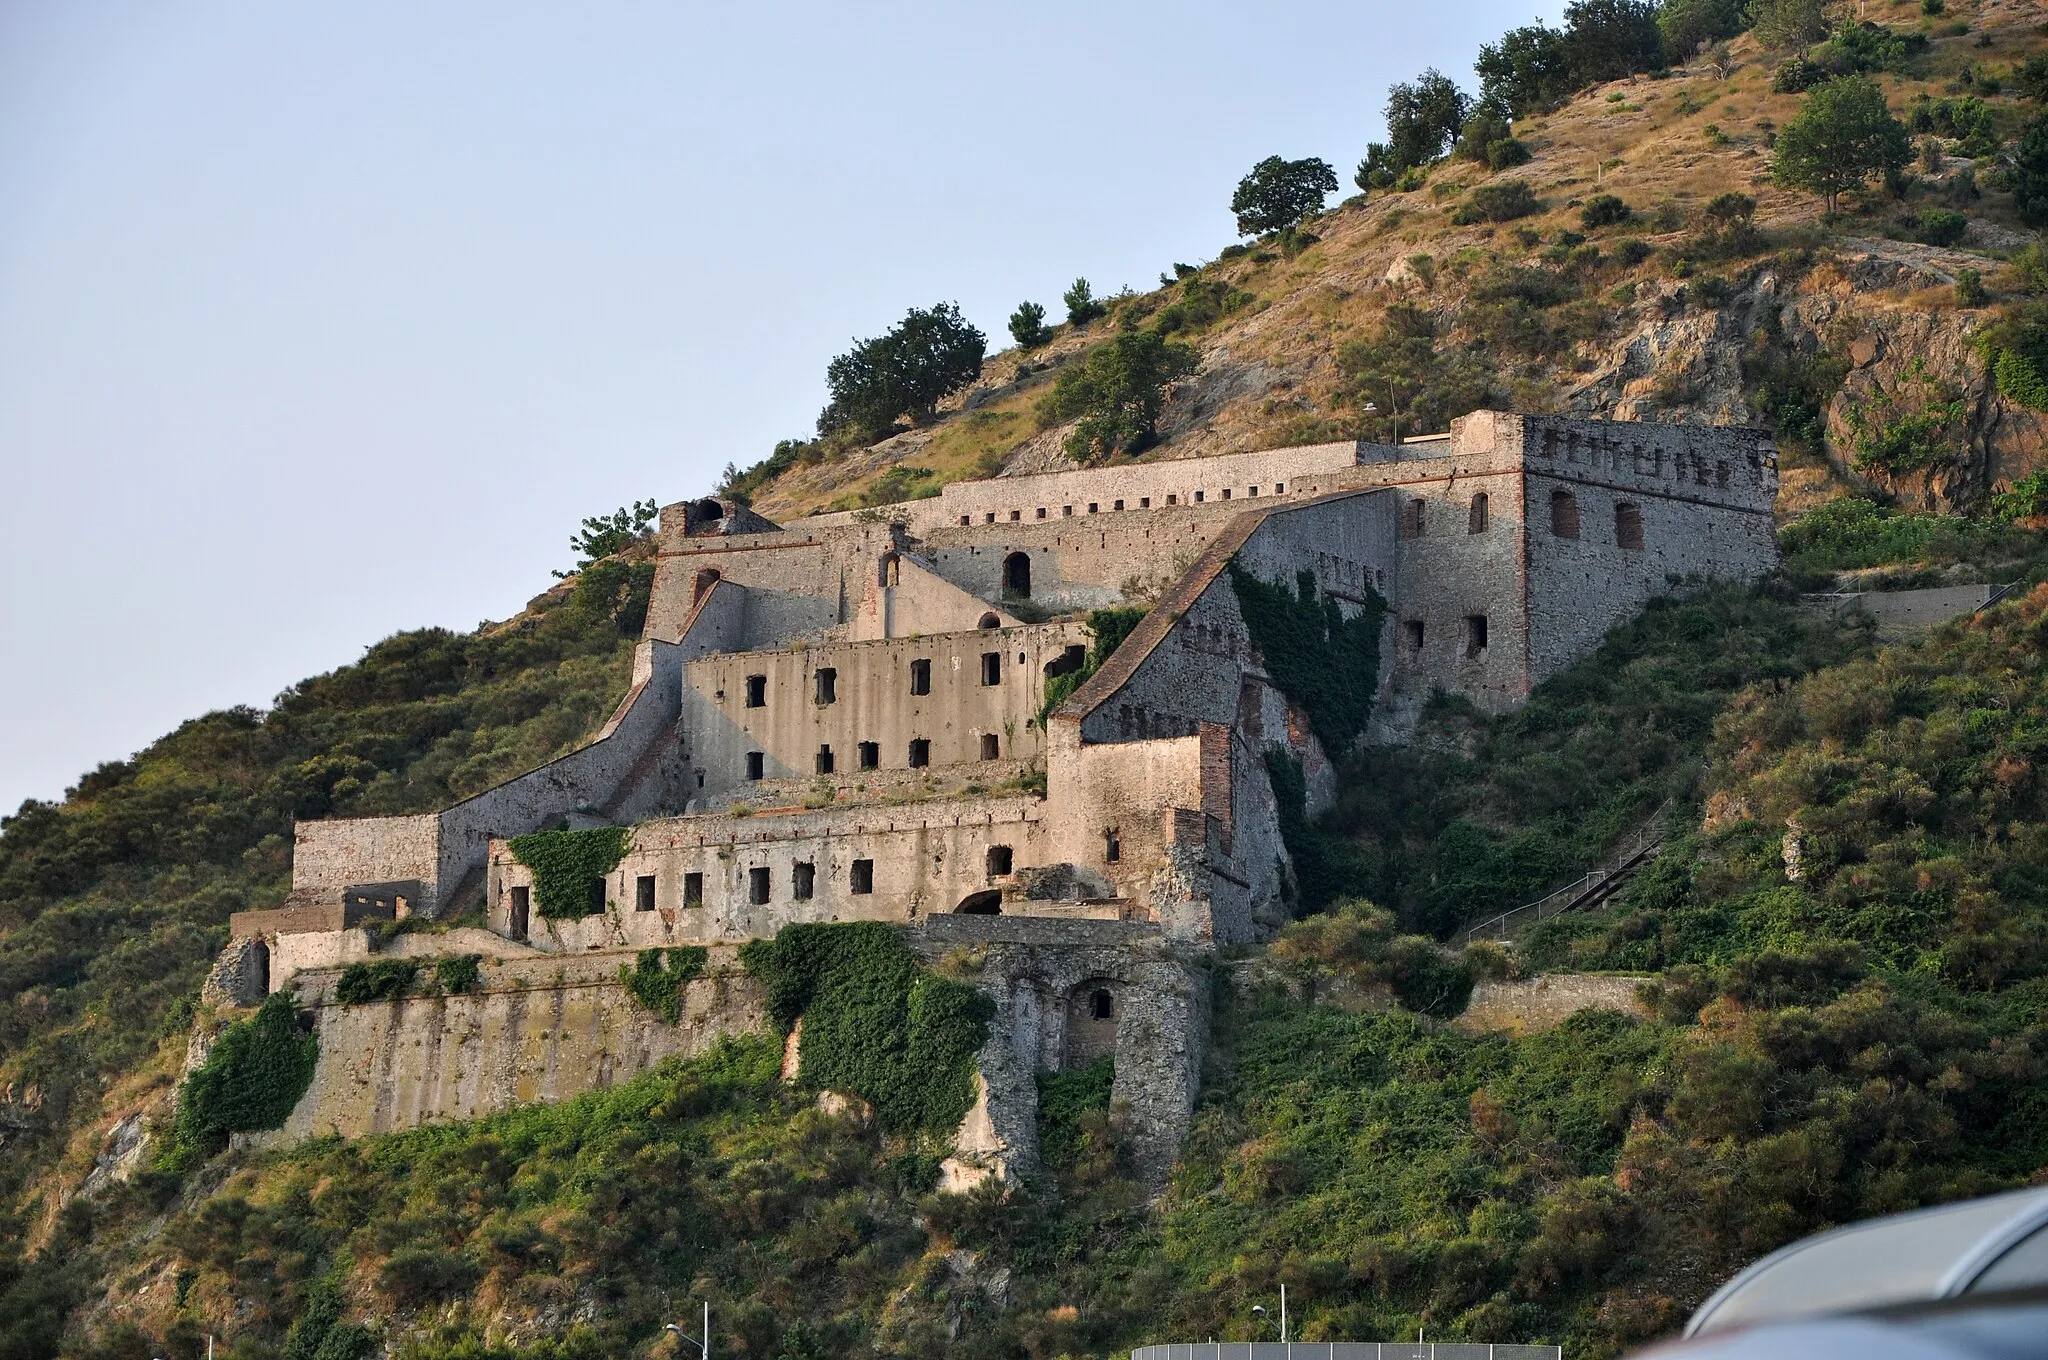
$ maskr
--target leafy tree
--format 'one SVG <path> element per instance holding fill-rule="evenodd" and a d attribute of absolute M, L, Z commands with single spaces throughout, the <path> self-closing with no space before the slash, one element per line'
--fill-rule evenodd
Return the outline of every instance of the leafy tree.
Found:
<path fill-rule="evenodd" d="M 1492 393 L 1488 368 L 1471 352 L 1459 349 L 1437 353 L 1438 325 L 1429 312 L 1403 302 L 1388 308 L 1378 335 L 1371 340 L 1349 342 L 1338 351 L 1338 364 L 1353 403 L 1362 409 L 1370 404 L 1362 433 L 1390 444 L 1413 432 L 1448 428 L 1450 420 L 1485 405 Z"/>
<path fill-rule="evenodd" d="M 1155 331 L 1125 332 L 1090 352 L 1085 361 L 1062 372 L 1048 400 L 1050 414 L 1057 419 L 1080 419 L 1066 444 L 1068 453 L 1090 463 L 1147 447 L 1157 438 L 1156 424 L 1169 385 L 1196 372 L 1200 358 L 1193 346 L 1167 341 Z"/>
<path fill-rule="evenodd" d="M 1826 36 L 1829 27 L 1826 11 L 1826 0 L 1752 0 L 1750 11 L 1753 30 L 1759 42 L 1768 49 L 1783 52 L 1799 51 Z"/>
<path fill-rule="evenodd" d="M 1656 17 L 1665 52 L 1673 58 L 1683 58 L 1718 40 L 1731 37 L 1743 31 L 1749 21 L 1748 7 L 1741 0 L 1665 0 Z"/>
<path fill-rule="evenodd" d="M 598 561 L 623 551 L 644 538 L 658 517 L 658 506 L 652 498 L 619 509 L 611 515 L 586 517 L 579 532 L 570 539 L 570 547 L 579 556 L 576 564 L 570 571 L 556 571 L 552 573 L 559 580 L 582 571 Z"/>
<path fill-rule="evenodd" d="M 1013 340 L 1021 349 L 1028 350 L 1043 346 L 1051 337 L 1051 331 L 1043 324 L 1046 312 L 1042 305 L 1029 301 L 1021 302 L 1008 321 L 1008 329 Z"/>
<path fill-rule="evenodd" d="M 915 425 L 931 419 L 940 400 L 979 377 L 986 348 L 986 336 L 963 318 L 956 303 L 941 303 L 928 310 L 911 308 L 901 323 L 879 338 L 856 342 L 853 349 L 831 361 L 826 374 L 831 400 L 818 420 L 821 435 L 848 429 L 871 441 L 885 436 L 898 418 L 907 414 Z"/>
<path fill-rule="evenodd" d="M 1903 168 L 1913 157 L 1907 127 L 1891 115 L 1880 87 L 1863 76 L 1844 76 L 1827 82 L 1812 90 L 1798 114 L 1781 129 L 1774 150 L 1772 172 L 1776 184 L 1804 189 L 1824 197 L 1828 214 L 1835 214 L 1841 191 L 1860 187 L 1873 176 Z"/>
<path fill-rule="evenodd" d="M 2021 219 L 2031 225 L 2048 225 L 2048 114 L 2031 120 L 2012 152 L 2010 176 L 2015 208 Z"/>
<path fill-rule="evenodd" d="M 1238 184 L 1231 203 L 1240 236 L 1253 236 L 1292 227 L 1311 214 L 1320 210 L 1327 194 L 1335 191 L 1339 184 L 1332 168 L 1319 157 L 1288 161 L 1276 155 L 1261 160 Z"/>
<path fill-rule="evenodd" d="M 1426 165 L 1442 157 L 1452 141 L 1458 137 L 1472 109 L 1472 100 L 1450 79 L 1431 67 L 1413 82 L 1401 82 L 1390 87 L 1384 113 L 1389 141 L 1371 144 L 1355 178 L 1361 189 L 1389 186 L 1405 170 Z"/>
<path fill-rule="evenodd" d="M 1077 278 L 1061 298 L 1067 310 L 1067 323 L 1079 327 L 1105 314 L 1106 308 L 1093 297 L 1091 286 L 1085 278 Z"/>
<path fill-rule="evenodd" d="M 1512 121 L 1505 107 L 1482 100 L 1476 103 L 1461 129 L 1451 153 L 1457 158 L 1483 163 L 1488 162 L 1488 148 L 1495 143 L 1512 138 Z"/>
<path fill-rule="evenodd" d="M 2048 52 L 2034 54 L 2023 63 L 2015 67 L 2008 79 L 2016 94 L 2040 103 L 2048 103 Z"/>
<path fill-rule="evenodd" d="M 1571 61 L 1564 35 L 1539 23 L 1510 30 L 1496 43 L 1483 45 L 1474 65 L 1481 81 L 1481 102 L 1507 111 L 1514 118 L 1553 107 L 1572 92 Z"/>
<path fill-rule="evenodd" d="M 1566 6 L 1564 37 L 1570 59 L 1572 76 L 1580 87 L 1663 67 L 1665 62 L 1655 0 L 1575 0 Z"/>

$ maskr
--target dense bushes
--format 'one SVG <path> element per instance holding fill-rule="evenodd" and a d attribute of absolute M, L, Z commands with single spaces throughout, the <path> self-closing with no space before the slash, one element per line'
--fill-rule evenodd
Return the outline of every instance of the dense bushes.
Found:
<path fill-rule="evenodd" d="M 707 958 L 707 952 L 702 946 L 651 948 L 638 952 L 634 967 L 620 966 L 620 983 L 640 1007 L 660 1015 L 670 1024 L 676 1023 L 680 1015 L 684 991 L 689 980 L 701 972 Z"/>
<path fill-rule="evenodd" d="M 337 982 L 334 997 L 339 1004 L 362 1004 L 402 998 L 410 989 L 420 968 L 419 960 L 393 959 L 373 963 L 361 962 L 347 965 Z"/>
<path fill-rule="evenodd" d="M 1787 525 L 1779 535 L 1788 570 L 1803 578 L 1838 571 L 1906 563 L 1952 563 L 1966 558 L 2023 557 L 2039 551 L 2038 540 L 1992 521 L 1961 517 L 1892 512 L 1862 498 L 1842 498 L 1813 509 Z"/>
<path fill-rule="evenodd" d="M 871 1103 L 884 1129 L 949 1134 L 974 1102 L 973 1066 L 990 1018 L 988 998 L 972 987 L 925 971 L 897 931 L 881 923 L 858 922 L 845 924 L 799 924 L 784 927 L 773 940 L 753 940 L 741 948 L 741 962 L 767 989 L 770 1014 L 784 1032 L 803 1020 L 799 1081 L 809 1088 L 848 1091 Z"/>
<path fill-rule="evenodd" d="M 272 992 L 252 1018 L 228 1025 L 217 1037 L 205 1061 L 187 1077 L 180 1092 L 171 1143 L 160 1163 L 166 1171 L 181 1173 L 197 1161 L 221 1149 L 232 1132 L 274 1129 L 281 1126 L 311 1082 L 318 1057 L 318 1038 L 301 1029 L 290 991 Z"/>

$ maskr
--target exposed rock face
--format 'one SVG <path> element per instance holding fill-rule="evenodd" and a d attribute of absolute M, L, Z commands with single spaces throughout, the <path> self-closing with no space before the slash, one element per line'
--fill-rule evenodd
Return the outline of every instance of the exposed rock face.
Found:
<path fill-rule="evenodd" d="M 215 1008 L 255 1006 L 261 1003 L 268 991 L 269 951 L 261 937 L 235 939 L 220 953 L 202 988 L 201 1003 Z"/>
<path fill-rule="evenodd" d="M 91 1170 L 80 1187 L 79 1194 L 91 1197 L 113 1184 L 127 1180 L 141 1164 L 149 1143 L 142 1113 L 133 1113 L 118 1121 L 107 1134 Z"/>

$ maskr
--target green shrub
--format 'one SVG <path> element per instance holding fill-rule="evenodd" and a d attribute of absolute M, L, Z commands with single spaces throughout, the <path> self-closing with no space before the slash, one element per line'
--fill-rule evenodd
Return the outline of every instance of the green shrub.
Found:
<path fill-rule="evenodd" d="M 1580 212 L 1581 223 L 1589 230 L 1630 221 L 1634 216 L 1633 210 L 1616 195 L 1603 193 L 1592 196 L 1583 205 Z"/>
<path fill-rule="evenodd" d="M 162 1162 L 164 1170 L 176 1175 L 225 1146 L 229 1133 L 273 1129 L 282 1125 L 311 1083 L 318 1057 L 318 1037 L 301 1029 L 290 991 L 272 992 L 252 1018 L 229 1025 L 216 1038 L 205 1061 L 186 1078 L 179 1095 L 170 1146 Z"/>
<path fill-rule="evenodd" d="M 1081 669 L 1049 678 L 1046 682 L 1038 719 L 1041 729 L 1050 714 L 1101 668 L 1142 620 L 1148 611 L 1134 606 L 1114 606 L 1090 611 L 1083 621 L 1093 640 Z"/>
<path fill-rule="evenodd" d="M 1075 1070 L 1037 1073 L 1039 1146 L 1042 1159 L 1053 1169 L 1062 1169 L 1072 1163 L 1080 1152 L 1086 1116 L 1109 1110 L 1114 1080 L 1114 1057 L 1105 1056 L 1087 1067 Z"/>
<path fill-rule="evenodd" d="M 1974 268 L 1964 268 L 1957 271 L 1954 288 L 1957 305 L 1964 307 L 1982 307 L 1988 300 L 1988 293 L 1983 283 L 1981 272 Z"/>
<path fill-rule="evenodd" d="M 533 872 L 535 905 L 543 918 L 572 919 L 603 912 L 602 886 L 604 878 L 617 866 L 631 844 L 631 829 L 626 827 L 602 827 L 578 831 L 562 830 L 536 832 L 513 838 L 508 845 L 515 860 Z"/>
<path fill-rule="evenodd" d="M 1625 267 L 1633 268 L 1654 255 L 1654 248 L 1639 238 L 1629 238 L 1622 241 L 1617 248 L 1616 256 Z"/>
<path fill-rule="evenodd" d="M 481 981 L 480 967 L 482 954 L 466 954 L 437 959 L 434 964 L 435 982 L 443 994 L 454 995 L 465 994 L 475 989 Z"/>
<path fill-rule="evenodd" d="M 2048 514 L 2048 472 L 2036 471 L 2014 481 L 2008 491 L 1996 493 L 1990 498 L 1994 513 L 2005 519 L 2037 518 Z"/>
<path fill-rule="evenodd" d="M 337 1002 L 344 1005 L 364 1004 L 401 998 L 410 990 L 421 965 L 416 959 L 392 959 L 368 963 L 356 963 L 346 966 L 336 984 L 335 997 Z"/>
<path fill-rule="evenodd" d="M 1480 221 L 1503 222 L 1541 212 L 1542 205 L 1527 181 L 1507 180 L 1481 185 L 1472 190 L 1467 202 L 1454 211 L 1452 220 L 1459 225 L 1470 225 Z"/>
<path fill-rule="evenodd" d="M 678 1021 L 687 982 L 701 973 L 708 955 L 701 945 L 639 950 L 634 967 L 620 966 L 619 980 L 634 1001 L 643 1009 L 659 1014 L 671 1025 Z"/>
<path fill-rule="evenodd" d="M 1894 390 L 1874 392 L 1868 398 L 1850 403 L 1847 414 L 1858 471 L 1900 476 L 1924 470 L 1959 452 L 1966 403 L 1932 378 L 1920 360 L 1915 360 L 1903 381 Z"/>
<path fill-rule="evenodd" d="M 784 1032 L 803 1019 L 799 1082 L 808 1088 L 849 1091 L 870 1102 L 884 1128 L 901 1132 L 950 1133 L 974 1102 L 974 1061 L 986 1037 L 992 1003 L 975 988 L 925 971 L 897 931 L 878 922 L 839 924 L 804 923 L 784 927 L 772 940 L 751 940 L 739 951 L 743 967 L 766 986 L 770 1015 Z"/>
<path fill-rule="evenodd" d="M 1533 153 L 1527 145 L 1517 138 L 1511 136 L 1487 143 L 1486 162 L 1490 170 L 1496 172 L 1528 163 L 1533 157 Z"/>
<path fill-rule="evenodd" d="M 1916 226 L 1916 237 L 1924 243 L 1937 246 L 1949 246 L 1960 242 L 1967 232 L 1968 220 L 1961 214 L 1947 209 L 1929 208 L 1920 213 Z"/>
<path fill-rule="evenodd" d="M 2026 545 L 2008 539 L 1998 525 L 1964 517 L 1891 512 L 1861 498 L 1843 498 L 1815 508 L 1789 523 L 1780 532 L 1780 545 L 1790 569 L 1801 574 L 1850 570 L 1905 563 L 1943 563 L 2022 548 Z"/>

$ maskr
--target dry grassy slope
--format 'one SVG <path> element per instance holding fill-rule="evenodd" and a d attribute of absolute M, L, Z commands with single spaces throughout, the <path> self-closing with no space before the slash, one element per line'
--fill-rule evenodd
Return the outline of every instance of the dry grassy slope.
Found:
<path fill-rule="evenodd" d="M 1577 202 L 1597 192 L 1615 193 L 1641 212 L 1668 201 L 1693 210 L 1728 189 L 1754 194 L 1774 245 L 1815 245 L 1818 263 L 1790 270 L 1740 261 L 1717 267 L 1739 283 L 1723 307 L 1683 306 L 1664 254 L 1625 270 L 1611 252 L 1625 235 L 1668 246 L 1689 232 L 1655 233 L 1643 221 L 1593 234 L 1609 258 L 1585 288 L 1611 318 L 1599 336 L 1533 363 L 1495 354 L 1499 390 L 1514 408 L 1665 421 L 1754 422 L 1739 373 L 1742 347 L 1766 310 L 1779 307 L 1793 344 L 1826 347 L 1856 364 L 1831 410 L 1828 456 L 1788 456 L 1783 509 L 1793 511 L 1844 488 L 1847 402 L 1895 385 L 1914 358 L 1969 400 L 1968 445 L 1950 465 L 1892 488 L 1906 501 L 1956 509 L 2045 461 L 2048 431 L 2041 417 L 1998 403 L 1967 340 L 1991 313 L 1957 308 L 1952 286 L 1959 267 L 1980 268 L 1999 304 L 1997 256 L 2034 238 L 2014 221 L 2007 196 L 1988 193 L 1969 209 L 1973 226 L 1962 247 L 1944 250 L 1883 238 L 1882 226 L 1905 209 L 1875 193 L 1838 228 L 1822 229 L 1818 200 L 1770 186 L 1765 135 L 1794 115 L 1802 97 L 1770 93 L 1772 60 L 1746 36 L 1734 45 L 1732 65 L 1598 87 L 1518 129 L 1535 159 L 1501 176 L 1528 180 L 1546 211 L 1508 227 L 1454 227 L 1448 217 L 1463 190 L 1490 177 L 1477 165 L 1446 162 L 1422 190 L 1344 204 L 1311 226 L 1323 240 L 1293 260 L 1237 258 L 1205 269 L 1257 299 L 1199 336 L 1204 369 L 1172 395 L 1152 459 L 1208 455 L 1349 434 L 1358 418 L 1344 397 L 1335 355 L 1344 340 L 1370 336 L 1390 301 L 1413 300 L 1455 320 L 1470 278 L 1494 260 L 1535 263 L 1541 249 L 1522 246 L 1511 228 L 1580 229 Z M 954 400 L 940 420 L 834 463 L 797 468 L 756 496 L 758 509 L 783 521 L 854 502 L 876 476 L 899 464 L 931 469 L 939 483 L 997 468 L 1013 473 L 1063 466 L 1062 429 L 1039 430 L 1033 408 L 1060 365 L 1110 333 L 1114 318 L 1075 334 L 1063 326 L 1052 345 L 1027 357 L 1008 349 L 990 359 L 981 382 Z M 1897 113 L 1922 89 L 1938 99 L 1966 63 L 1998 71 L 2048 45 L 2043 10 L 2031 0 L 1953 0 L 1929 32 L 1933 45 L 1926 79 L 1882 78 Z M 1866 16 L 1907 29 L 1923 24 L 1918 4 L 1897 0 L 1866 5 Z M 1177 290 L 1161 289 L 1124 303 L 1147 313 L 1171 301 Z M 1404 262 L 1423 253 L 1437 264 L 1434 286 L 1425 285 Z"/>

